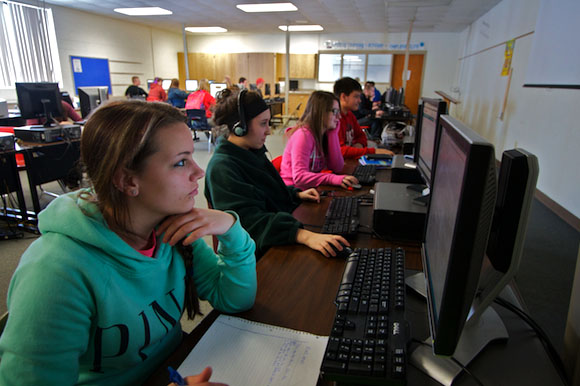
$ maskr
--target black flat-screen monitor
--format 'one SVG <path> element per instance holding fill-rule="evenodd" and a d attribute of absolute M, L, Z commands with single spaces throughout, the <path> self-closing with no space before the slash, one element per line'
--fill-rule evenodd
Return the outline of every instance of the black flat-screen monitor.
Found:
<path fill-rule="evenodd" d="M 417 168 L 427 187 L 431 187 L 431 177 L 435 167 L 434 162 L 437 147 L 440 134 L 440 129 L 439 120 L 441 115 L 447 113 L 447 105 L 445 101 L 438 99 L 422 98 L 420 106 L 420 128 L 418 132 L 418 137 L 415 141 L 417 146 L 416 153 L 416 160 Z"/>
<path fill-rule="evenodd" d="M 36 83 L 23 83 L 17 82 L 15 85 L 20 113 L 22 118 L 27 119 L 44 118 L 44 126 L 49 128 L 54 118 L 63 117 L 62 100 L 59 88 L 58 83 L 50 83 L 46 82 Z"/>
<path fill-rule="evenodd" d="M 264 95 L 266 95 L 270 96 L 271 94 L 271 88 L 270 83 L 265 83 L 265 88 Z"/>
<path fill-rule="evenodd" d="M 298 80 L 290 80 L 289 83 L 289 90 L 294 91 L 298 90 L 299 86 Z"/>
<path fill-rule="evenodd" d="M 281 92 L 280 83 L 275 83 L 275 95 L 279 95 Z"/>
<path fill-rule="evenodd" d="M 108 100 L 108 86 L 99 86 L 97 87 L 80 87 L 77 89 L 78 93 L 81 113 L 82 118 L 86 118 L 89 114 L 101 104 Z"/>
<path fill-rule="evenodd" d="M 437 166 L 432 183 L 431 198 L 428 212 L 425 239 L 422 248 L 423 266 L 425 271 L 429 320 L 434 353 L 441 355 L 453 355 L 467 317 L 478 286 L 479 276 L 491 226 L 496 196 L 495 158 L 493 145 L 452 117 L 443 114 L 441 118 L 441 134 L 436 157 Z"/>
<path fill-rule="evenodd" d="M 535 156 L 522 149 L 507 150 L 503 152 L 497 183 L 497 193 L 491 226 L 489 224 L 489 207 L 494 205 L 490 190 L 492 184 L 482 170 L 479 182 L 481 197 L 470 201 L 470 196 L 464 196 L 465 183 L 478 182 L 466 176 L 471 173 L 469 167 L 465 166 L 463 171 L 446 166 L 453 157 L 443 148 L 448 141 L 444 130 L 438 161 L 450 159 L 438 165 L 434 182 L 430 213 L 428 217 L 428 235 L 422 251 L 425 270 L 430 322 L 433 347 L 432 351 L 421 345 L 412 353 L 411 362 L 423 371 L 444 384 L 449 384 L 489 342 L 496 339 L 508 339 L 508 333 L 501 319 L 490 305 L 499 295 L 508 296 L 509 292 L 502 292 L 513 279 L 517 273 L 521 259 L 529 215 L 539 172 L 538 160 Z M 462 207 L 469 207 L 473 217 L 468 223 L 474 230 L 461 232 L 461 228 L 467 222 L 461 220 Z M 454 153 L 475 157 L 473 152 L 468 153 L 455 149 Z M 435 241 L 436 227 L 441 227 L 439 240 Z M 432 354 L 453 355 L 453 359 L 438 357 Z M 459 176 L 462 172 L 464 177 L 458 186 Z M 490 227 L 489 238 L 484 230 Z M 488 174 L 495 174 L 488 168 Z M 481 148 L 477 153 L 484 153 Z M 458 197 L 457 190 L 462 190 Z"/>

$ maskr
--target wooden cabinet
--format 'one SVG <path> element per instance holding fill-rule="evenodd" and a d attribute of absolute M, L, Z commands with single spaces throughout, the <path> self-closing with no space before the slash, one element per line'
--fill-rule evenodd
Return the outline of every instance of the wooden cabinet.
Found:
<path fill-rule="evenodd" d="M 290 68 L 289 77 L 292 79 L 315 79 L 316 77 L 317 54 L 290 54 Z M 285 80 L 285 73 L 286 63 L 285 54 L 276 54 L 276 74 L 277 80 Z"/>
<path fill-rule="evenodd" d="M 288 113 L 290 115 L 294 115 L 299 118 L 301 117 L 304 112 L 308 99 L 310 96 L 311 92 L 299 92 L 297 93 L 290 93 L 288 103 L 289 108 Z M 296 111 L 297 107 L 299 109 Z"/>
<path fill-rule="evenodd" d="M 198 53 L 188 53 L 188 60 L 189 74 L 186 76 L 184 55 L 181 51 L 178 55 L 178 70 L 180 83 L 184 85 L 186 79 L 195 79 L 197 80 L 205 78 L 218 82 L 222 82 L 226 75 L 230 77 L 233 84 L 237 83 L 239 78 L 243 76 L 248 79 L 251 83 L 256 83 L 256 79 L 260 77 L 264 78 L 265 82 L 271 84 L 272 89 L 275 82 L 275 53 L 228 53 L 220 54 Z"/>

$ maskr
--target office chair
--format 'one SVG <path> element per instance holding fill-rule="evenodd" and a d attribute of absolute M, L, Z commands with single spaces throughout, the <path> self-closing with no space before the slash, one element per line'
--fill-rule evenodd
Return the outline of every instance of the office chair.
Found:
<path fill-rule="evenodd" d="M 9 314 L 7 310 L 0 318 L 0 336 L 1 336 L 6 325 L 8 318 Z"/>
<path fill-rule="evenodd" d="M 187 123 L 190 128 L 194 133 L 194 141 L 198 141 L 197 131 L 203 131 L 207 135 L 209 144 L 211 144 L 211 129 L 209 125 L 206 117 L 206 113 L 204 109 L 186 109 L 187 117 Z"/>

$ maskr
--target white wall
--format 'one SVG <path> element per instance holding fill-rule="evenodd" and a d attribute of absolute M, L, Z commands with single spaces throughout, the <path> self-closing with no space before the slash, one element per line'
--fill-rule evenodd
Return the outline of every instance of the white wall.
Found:
<path fill-rule="evenodd" d="M 63 83 L 62 89 L 74 94 L 74 84 L 70 56 L 82 56 L 108 59 L 111 75 L 112 91 L 114 96 L 123 96 L 127 87 L 131 82 L 131 78 L 134 74 L 141 78 L 142 83 L 146 85 L 146 80 L 158 76 L 165 78 L 178 78 L 177 51 L 183 51 L 183 44 L 182 35 L 152 28 L 138 24 L 57 6 L 51 5 L 55 24 L 60 63 L 62 69 Z M 14 89 L 0 91 L 0 97 L 5 98 L 10 101 L 16 101 L 16 95 Z"/>
<path fill-rule="evenodd" d="M 539 158 L 540 172 L 537 188 L 576 216 L 580 218 L 580 169 L 576 166 L 580 141 L 580 125 L 576 116 L 579 108 L 580 90 L 571 90 L 522 87 L 534 34 L 516 40 L 512 63 L 513 73 L 506 112 L 503 120 L 499 119 L 508 78 L 500 76 L 505 48 L 504 44 L 462 60 L 457 75 L 461 103 L 454 109 L 454 115 L 494 144 L 498 159 L 505 149 L 521 147 L 535 154 Z M 461 39 L 464 45 L 458 52 L 458 57 L 477 52 L 534 30 L 539 8 L 539 0 L 504 0 L 462 33 Z"/>

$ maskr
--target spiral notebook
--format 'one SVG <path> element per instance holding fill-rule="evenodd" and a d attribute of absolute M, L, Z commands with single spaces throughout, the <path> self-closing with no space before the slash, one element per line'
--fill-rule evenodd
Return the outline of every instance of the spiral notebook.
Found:
<path fill-rule="evenodd" d="M 264 324 L 226 315 L 220 315 L 180 366 L 178 370 L 181 375 L 186 376 L 200 373 L 207 366 L 211 366 L 214 371 L 210 381 L 227 383 L 232 386 L 279 385 L 316 385 L 328 337 L 315 335 L 300 331 Z"/>

